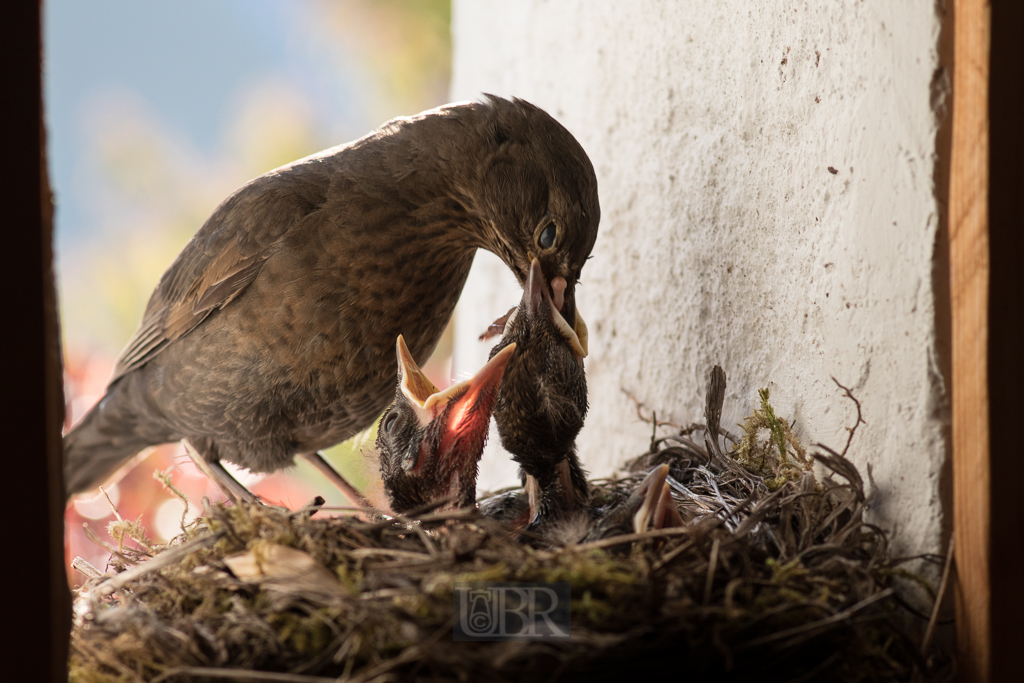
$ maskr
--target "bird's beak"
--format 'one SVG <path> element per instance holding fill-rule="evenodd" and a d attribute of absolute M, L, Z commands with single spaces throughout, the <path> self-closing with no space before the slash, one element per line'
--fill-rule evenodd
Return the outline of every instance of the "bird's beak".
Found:
<path fill-rule="evenodd" d="M 401 391 L 409 401 L 416 413 L 421 426 L 426 426 L 450 403 L 452 408 L 449 414 L 447 430 L 462 433 L 472 425 L 485 431 L 498 394 L 498 388 L 506 366 L 517 345 L 513 343 L 503 349 L 487 362 L 483 368 L 471 378 L 440 391 L 424 374 L 411 355 L 403 338 L 400 334 L 397 341 L 397 351 L 401 381 Z"/>
<path fill-rule="evenodd" d="M 424 409 L 426 400 L 431 396 L 441 392 L 422 371 L 411 354 L 401 334 L 397 337 L 396 347 L 399 367 L 401 391 L 413 406 L 418 409 L 417 413 Z"/>
<path fill-rule="evenodd" d="M 641 533 L 649 528 L 659 529 L 664 528 L 685 526 L 672 498 L 670 488 L 666 484 L 669 468 L 668 464 L 663 464 L 650 472 L 638 486 L 634 493 L 644 496 L 641 504 L 633 518 L 633 533 Z"/>
<path fill-rule="evenodd" d="M 562 288 L 564 292 L 560 297 L 562 305 L 558 306 L 558 309 L 566 321 L 572 321 L 571 326 L 577 335 L 583 348 L 587 350 L 587 338 L 588 334 L 586 324 L 579 312 L 576 306 L 576 301 L 574 291 L 574 285 L 570 290 L 567 285 Z M 558 281 L 565 282 L 565 278 L 554 278 L 553 285 Z"/>
<path fill-rule="evenodd" d="M 577 355 L 584 359 L 588 354 L 588 332 L 587 327 L 581 315 L 575 310 L 575 322 L 574 326 L 570 326 L 560 311 L 556 301 L 549 295 L 547 286 L 539 260 L 533 259 L 525 287 L 525 298 L 528 309 L 535 315 L 543 314 L 545 308 L 550 310 L 552 318 L 562 335 L 569 341 Z M 553 280 L 555 284 L 554 290 L 556 298 L 563 298 L 566 285 L 564 278 L 558 277 Z"/>
<path fill-rule="evenodd" d="M 447 427 L 449 434 L 464 434 L 468 431 L 480 430 L 483 434 L 487 431 L 491 414 L 498 396 L 498 391 L 505 368 L 515 350 L 516 344 L 512 342 L 487 362 L 484 367 L 472 377 L 428 398 L 425 407 L 437 410 L 446 403 L 451 403 Z"/>

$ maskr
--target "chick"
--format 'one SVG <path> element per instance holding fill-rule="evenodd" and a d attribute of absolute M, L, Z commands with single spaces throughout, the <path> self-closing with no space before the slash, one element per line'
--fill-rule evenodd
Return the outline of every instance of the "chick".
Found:
<path fill-rule="evenodd" d="M 563 277 L 553 277 L 550 292 L 539 261 L 534 259 L 531 264 L 520 305 L 508 315 L 501 340 L 492 351 L 492 359 L 513 344 L 517 348 L 509 361 L 494 414 L 502 444 L 520 466 L 525 489 L 529 498 L 529 523 L 535 527 L 542 515 L 553 518 L 588 505 L 590 494 L 585 472 L 576 453 L 575 439 L 583 425 L 588 406 L 583 358 L 587 355 L 587 328 L 577 309 L 575 327 L 567 324 L 559 310 L 566 287 Z"/>
<path fill-rule="evenodd" d="M 392 513 L 402 513 L 444 501 L 441 510 L 475 506 L 478 465 L 486 439 L 491 415 L 506 366 L 516 347 L 512 344 L 493 356 L 475 376 L 440 392 L 418 367 L 403 338 L 397 338 L 398 382 L 394 401 L 385 411 L 380 422 L 376 443 L 380 461 L 380 474 Z"/>

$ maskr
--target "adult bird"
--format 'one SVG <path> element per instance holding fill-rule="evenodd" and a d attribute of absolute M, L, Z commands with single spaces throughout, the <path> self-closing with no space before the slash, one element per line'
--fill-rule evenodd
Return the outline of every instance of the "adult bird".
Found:
<path fill-rule="evenodd" d="M 547 276 L 566 281 L 561 314 L 571 327 L 576 325 L 574 288 L 597 235 L 600 214 L 594 170 L 584 150 L 566 129 L 538 107 L 521 100 L 487 96 L 483 101 L 450 105 L 391 121 L 359 140 L 315 154 L 254 179 L 225 200 L 181 252 L 155 287 L 139 328 L 118 360 L 105 396 L 64 438 L 67 495 L 92 488 L 145 446 L 187 438 L 220 477 L 231 478 L 219 463 L 222 459 L 258 472 L 271 472 L 291 464 L 298 453 L 331 472 L 318 453 L 368 427 L 389 401 L 397 369 L 391 346 L 401 333 L 418 363 L 429 357 L 451 315 L 478 247 L 494 252 L 523 283 L 535 257 Z"/>
<path fill-rule="evenodd" d="M 575 439 L 583 425 L 588 407 L 587 390 L 583 359 L 587 354 L 586 327 L 578 313 L 574 330 L 559 310 L 567 288 L 567 282 L 559 276 L 552 277 L 550 290 L 539 260 L 534 260 L 531 265 L 521 302 L 505 321 L 502 339 L 491 352 L 493 358 L 513 344 L 517 347 L 507 366 L 494 414 L 502 444 L 520 466 L 520 472 L 529 500 L 529 524 L 535 524 L 541 515 L 549 520 L 587 505 L 590 495 L 586 476 L 576 452 Z"/>
<path fill-rule="evenodd" d="M 421 371 L 401 336 L 397 340 L 398 382 L 394 400 L 382 415 L 376 441 L 381 479 L 391 512 L 401 513 L 439 503 L 443 509 L 475 506 L 478 468 L 504 369 L 514 349 L 514 344 L 497 354 L 474 376 L 440 392 Z"/>

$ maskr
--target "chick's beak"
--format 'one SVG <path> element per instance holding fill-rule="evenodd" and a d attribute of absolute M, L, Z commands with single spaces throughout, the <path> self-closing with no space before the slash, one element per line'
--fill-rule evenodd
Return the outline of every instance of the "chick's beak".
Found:
<path fill-rule="evenodd" d="M 670 489 L 666 483 L 670 467 L 666 464 L 662 464 L 650 472 L 635 490 L 634 495 L 642 495 L 642 501 L 633 518 L 633 533 L 641 533 L 651 528 L 656 529 L 685 526 L 672 498 Z"/>
<path fill-rule="evenodd" d="M 540 263 L 536 258 L 531 264 L 525 288 L 525 297 L 530 314 L 540 315 L 545 313 L 545 308 L 549 309 L 551 316 L 562 335 L 568 340 L 577 354 L 584 359 L 588 354 L 588 334 L 586 325 L 581 316 L 575 309 L 575 301 L 573 295 L 566 297 L 567 283 L 564 277 L 558 276 L 551 281 L 553 295 L 549 293 Z M 569 325 L 567 319 L 573 319 L 575 324 Z M 571 317 L 566 317 L 563 311 Z"/>
<path fill-rule="evenodd" d="M 516 343 L 511 343 L 488 361 L 482 369 L 471 378 L 431 397 L 428 401 L 437 398 L 431 405 L 440 406 L 444 402 L 451 402 L 451 409 L 448 414 L 447 428 L 450 433 L 464 434 L 468 431 L 486 433 L 492 411 L 498 396 L 498 390 L 506 367 L 516 348 Z"/>
<path fill-rule="evenodd" d="M 470 379 L 458 383 L 442 391 L 429 380 L 416 363 L 401 335 L 397 339 L 397 351 L 402 392 L 408 400 L 416 414 L 420 427 L 426 427 L 446 411 L 447 419 L 443 443 L 455 438 L 462 440 L 480 438 L 485 438 L 504 370 L 516 347 L 514 342 L 501 350 L 478 372 Z"/>

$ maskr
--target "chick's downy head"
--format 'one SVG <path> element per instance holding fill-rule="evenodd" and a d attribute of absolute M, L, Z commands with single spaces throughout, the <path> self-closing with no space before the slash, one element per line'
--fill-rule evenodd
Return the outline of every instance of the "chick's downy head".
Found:
<path fill-rule="evenodd" d="M 482 454 L 490 419 L 505 367 L 515 348 L 514 344 L 495 356 L 472 378 L 441 391 L 424 375 L 409 352 L 403 338 L 399 336 L 397 342 L 399 377 L 395 400 L 383 413 L 378 430 L 377 442 L 382 480 L 392 511 L 399 513 L 445 500 L 441 509 L 474 506 L 478 462 Z"/>

